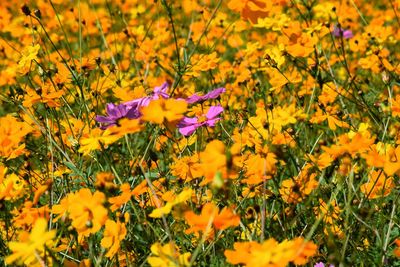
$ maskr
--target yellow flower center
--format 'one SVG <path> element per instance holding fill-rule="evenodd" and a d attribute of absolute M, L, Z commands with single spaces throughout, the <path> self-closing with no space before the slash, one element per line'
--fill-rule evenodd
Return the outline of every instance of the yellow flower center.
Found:
<path fill-rule="evenodd" d="M 199 116 L 198 123 L 202 123 L 206 121 L 207 121 L 207 120 L 206 116 L 201 116 L 200 118 Z"/>

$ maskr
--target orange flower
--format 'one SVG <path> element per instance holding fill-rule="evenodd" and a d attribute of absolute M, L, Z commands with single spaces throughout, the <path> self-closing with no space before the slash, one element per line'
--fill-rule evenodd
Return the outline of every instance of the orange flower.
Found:
<path fill-rule="evenodd" d="M 39 218 L 35 223 L 30 233 L 22 232 L 19 237 L 19 242 L 10 242 L 9 245 L 10 249 L 13 253 L 6 258 L 6 264 L 10 264 L 15 263 L 28 266 L 39 265 L 46 256 L 46 260 L 51 260 L 49 256 L 47 259 L 45 251 L 46 247 L 50 247 L 54 244 L 53 240 L 56 235 L 56 231 L 54 230 L 47 231 L 47 220 L 43 218 Z"/>
<path fill-rule="evenodd" d="M 189 262 L 191 253 L 187 252 L 180 255 L 177 245 L 176 247 L 174 243 L 168 243 L 162 246 L 160 243 L 156 243 L 151 246 L 152 257 L 151 255 L 147 260 L 151 267 L 181 267 L 190 266 Z"/>
<path fill-rule="evenodd" d="M 391 176 L 400 172 L 400 146 L 395 147 L 397 148 L 391 148 L 390 146 L 386 152 L 386 159 L 383 167 L 385 172 L 388 176 Z"/>
<path fill-rule="evenodd" d="M 23 122 L 21 122 L 12 116 L 8 115 L 4 117 L 0 117 L 0 157 L 4 157 L 8 159 L 12 159 L 17 157 L 25 152 L 25 144 L 20 144 L 24 139 L 27 134 L 31 132 L 31 129 L 29 125 Z"/>
<path fill-rule="evenodd" d="M 242 264 L 245 266 L 276 267 L 284 267 L 292 263 L 298 265 L 303 265 L 307 263 L 309 258 L 315 255 L 317 251 L 317 246 L 312 242 L 303 240 L 304 238 L 299 237 L 292 240 L 284 240 L 281 244 L 272 238 L 265 241 L 261 244 L 255 242 L 235 243 L 234 246 L 234 250 L 225 250 L 224 253 L 228 262 L 235 265 Z"/>
<path fill-rule="evenodd" d="M 7 170 L 9 169 L 0 164 L 0 200 L 6 199 L 4 200 L 16 199 L 23 196 L 24 190 L 24 189 L 27 184 L 23 179 L 19 178 L 16 174 L 12 173 L 13 174 L 7 174 Z"/>
<path fill-rule="evenodd" d="M 262 18 L 266 17 L 269 13 L 268 12 L 271 6 L 271 2 L 267 0 L 231 0 L 228 4 L 229 8 L 235 11 L 241 12 L 241 15 L 243 19 L 249 20 L 253 23 L 257 22 L 258 18 Z"/>
<path fill-rule="evenodd" d="M 205 185 L 214 181 L 214 179 L 218 173 L 221 177 L 226 177 L 226 163 L 225 146 L 221 141 L 217 140 L 213 140 L 208 143 L 205 150 L 200 153 L 200 162 L 201 162 L 200 166 L 204 176 L 204 180 L 202 181 L 201 185 Z"/>
<path fill-rule="evenodd" d="M 119 196 L 111 197 L 108 200 L 110 204 L 112 204 L 110 208 L 112 212 L 117 210 L 123 205 L 128 202 L 133 194 L 131 190 L 130 189 L 130 185 L 127 183 L 125 183 L 120 186 L 121 193 Z"/>
<path fill-rule="evenodd" d="M 52 211 L 56 214 L 60 214 L 60 216 L 67 215 L 72 219 L 72 225 L 77 231 L 79 235 L 88 236 L 92 233 L 96 233 L 106 222 L 108 213 L 103 204 L 105 200 L 105 196 L 103 193 L 96 191 L 93 195 L 89 188 L 84 188 L 77 192 L 70 194 L 60 202 L 62 204 L 54 205 Z"/>
<path fill-rule="evenodd" d="M 166 99 L 158 99 L 150 102 L 149 106 L 143 107 L 141 111 L 143 115 L 142 120 L 155 123 L 157 124 L 161 124 L 165 121 L 170 122 L 176 122 L 183 118 L 183 114 L 187 109 L 187 104 L 184 100 Z"/>
<path fill-rule="evenodd" d="M 270 179 L 276 171 L 276 167 L 277 161 L 275 154 L 267 151 L 266 153 L 259 153 L 254 155 L 250 155 L 249 158 L 245 161 L 246 165 L 246 179 L 242 180 L 247 184 L 258 184 L 262 182 L 267 179 Z"/>
<path fill-rule="evenodd" d="M 139 132 L 143 129 L 143 126 L 138 119 L 133 120 L 125 118 L 121 118 L 123 119 L 118 120 L 118 126 L 113 126 L 109 128 L 112 135 L 116 135 L 117 136 L 122 137 L 127 134 L 131 134 Z"/>
<path fill-rule="evenodd" d="M 323 222 L 325 223 L 324 228 L 324 232 L 327 236 L 328 235 L 333 233 L 334 234 L 340 238 L 344 237 L 344 232 L 340 229 L 339 224 L 340 220 L 341 221 L 340 215 L 341 211 L 335 200 L 331 201 L 329 204 L 325 203 L 322 199 L 319 199 L 319 206 L 314 208 L 314 211 L 315 215 L 322 219 Z"/>
<path fill-rule="evenodd" d="M 123 239 L 125 238 L 127 231 L 124 223 L 112 221 L 113 220 L 107 220 L 105 224 L 105 229 L 103 238 L 101 241 L 101 246 L 108 249 L 108 251 L 105 255 L 106 257 L 111 258 L 117 253 L 120 248 L 120 244 Z"/>
<path fill-rule="evenodd" d="M 392 116 L 396 117 L 400 117 L 400 95 L 397 95 L 394 100 L 393 98 L 391 101 L 391 104 Z"/>
<path fill-rule="evenodd" d="M 190 71 L 186 72 L 185 75 L 189 75 L 195 77 L 199 77 L 201 72 L 209 71 L 210 70 L 214 69 L 218 66 L 218 62 L 221 60 L 218 57 L 216 52 L 214 52 L 208 55 L 203 55 L 199 56 L 197 55 L 192 57 L 191 61 L 194 62 L 192 68 L 191 66 Z"/>
<path fill-rule="evenodd" d="M 195 155 L 183 157 L 175 160 L 173 164 L 170 166 L 171 172 L 173 175 L 178 177 L 188 182 L 196 178 L 198 178 L 202 176 L 202 170 L 199 162 L 199 158 L 197 154 L 193 154 Z"/>
<path fill-rule="evenodd" d="M 121 138 L 121 136 L 113 134 L 111 128 L 109 128 L 105 130 L 104 131 L 99 128 L 97 128 L 92 130 L 90 134 L 85 136 L 81 138 L 80 143 L 81 147 L 79 148 L 79 152 L 84 154 L 85 155 L 89 155 L 93 150 L 97 150 L 101 149 L 102 145 L 105 147 L 117 141 L 117 140 Z"/>
<path fill-rule="evenodd" d="M 30 65 L 33 60 L 37 60 L 37 55 L 40 49 L 40 45 L 38 44 L 37 44 L 33 46 L 28 46 L 23 50 L 22 55 L 18 63 L 18 71 L 24 74 L 28 72 L 30 68 Z"/>
<path fill-rule="evenodd" d="M 115 178 L 113 174 L 110 172 L 100 172 L 96 174 L 96 181 L 95 186 L 98 188 L 107 188 L 107 189 L 116 187 L 116 186 L 113 182 L 114 178 Z"/>
<path fill-rule="evenodd" d="M 61 105 L 59 102 L 59 100 L 64 93 L 64 91 L 62 90 L 57 89 L 50 83 L 44 83 L 43 85 L 35 90 L 31 89 L 32 88 L 27 88 L 25 98 L 24 96 L 23 106 L 28 108 L 38 103 L 45 103 L 50 107 L 60 107 Z"/>
<path fill-rule="evenodd" d="M 189 233 L 194 233 L 203 232 L 207 236 L 212 235 L 212 225 L 218 230 L 223 230 L 229 227 L 234 226 L 238 226 L 240 222 L 239 216 L 235 215 L 232 210 L 225 207 L 220 213 L 218 208 L 215 204 L 211 203 L 206 203 L 203 207 L 200 215 L 196 215 L 193 211 L 187 211 L 184 215 L 187 222 L 191 227 L 184 232 Z"/>
<path fill-rule="evenodd" d="M 166 205 L 162 207 L 159 207 L 153 210 L 151 214 L 149 216 L 153 218 L 160 218 L 170 213 L 173 207 L 177 205 L 185 202 L 189 200 L 192 196 L 194 191 L 190 188 L 186 188 L 180 193 L 176 196 L 172 196 L 168 201 Z M 165 196 L 164 199 L 166 198 Z"/>
<path fill-rule="evenodd" d="M 315 179 L 316 175 L 315 173 L 308 174 L 310 169 L 311 165 L 306 165 L 299 175 L 296 177 L 291 179 L 287 179 L 282 182 L 281 187 L 279 191 L 283 200 L 288 203 L 292 203 L 296 204 L 304 200 L 306 196 L 310 195 L 313 190 L 318 187 L 318 181 Z"/>
<path fill-rule="evenodd" d="M 393 252 L 396 257 L 399 258 L 400 258 L 400 238 L 397 238 L 395 241 L 395 243 L 397 246 L 394 250 Z"/>
<path fill-rule="evenodd" d="M 366 183 L 362 184 L 360 189 L 362 193 L 368 197 L 368 199 L 374 199 L 384 197 L 390 194 L 395 187 L 395 183 L 393 178 L 392 177 L 388 177 L 381 171 L 377 171 L 375 170 L 371 172 L 369 181 Z"/>
<path fill-rule="evenodd" d="M 349 125 L 341 120 L 340 121 L 336 115 L 338 109 L 332 106 L 327 106 L 326 110 L 318 109 L 317 111 L 310 120 L 311 123 L 318 123 L 318 124 L 326 120 L 328 122 L 328 126 L 331 130 L 336 131 L 337 127 L 344 128 L 349 128 Z"/>
<path fill-rule="evenodd" d="M 287 44 L 286 49 L 287 52 L 294 57 L 306 57 L 310 55 L 314 50 L 314 46 L 317 44 L 318 38 L 309 34 L 305 33 L 291 33 L 288 39 L 286 39 Z M 285 36 L 283 40 L 280 40 L 285 43 Z"/>

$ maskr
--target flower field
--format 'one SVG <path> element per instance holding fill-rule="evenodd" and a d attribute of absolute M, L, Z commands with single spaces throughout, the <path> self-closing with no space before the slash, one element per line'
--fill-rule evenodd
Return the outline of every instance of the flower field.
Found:
<path fill-rule="evenodd" d="M 190 266 L 315 266 L 400 266 L 400 0 L 187 0 L 183 1 L 163 0 L 146 1 L 132 0 L 5 0 L 0 3 L 0 266 L 148 266 L 157 267 Z"/>

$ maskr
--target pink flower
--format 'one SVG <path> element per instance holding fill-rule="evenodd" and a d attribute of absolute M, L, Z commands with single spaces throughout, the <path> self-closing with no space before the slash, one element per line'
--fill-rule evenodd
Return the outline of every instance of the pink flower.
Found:
<path fill-rule="evenodd" d="M 353 34 L 351 30 L 345 30 L 340 27 L 340 25 L 335 25 L 333 30 L 332 33 L 335 37 L 343 37 L 345 39 L 349 39 L 353 37 Z"/>
<path fill-rule="evenodd" d="M 205 116 L 197 117 L 192 118 L 186 117 L 178 124 L 179 131 L 182 135 L 187 136 L 188 136 L 195 132 L 197 128 L 198 128 L 205 125 L 205 126 L 214 127 L 217 121 L 218 121 L 222 118 L 217 117 L 224 111 L 223 107 L 219 106 L 211 106 Z"/>
<path fill-rule="evenodd" d="M 97 115 L 95 119 L 98 122 L 102 124 L 100 128 L 105 129 L 111 126 L 116 125 L 118 124 L 118 120 L 122 118 L 136 119 L 140 117 L 140 115 L 138 111 L 132 108 L 129 108 L 122 104 L 116 105 L 112 103 L 108 103 L 106 107 L 107 112 L 107 116 L 101 116 Z"/>
<path fill-rule="evenodd" d="M 95 119 L 97 122 L 101 123 L 101 129 L 105 129 L 111 126 L 118 124 L 118 120 L 122 118 L 136 119 L 141 117 L 140 108 L 144 106 L 148 106 L 151 100 L 155 100 L 161 98 L 169 98 L 169 95 L 167 94 L 168 86 L 169 86 L 167 82 L 164 82 L 162 85 L 154 88 L 152 94 L 148 96 L 136 99 L 120 104 L 116 105 L 112 103 L 108 103 L 106 107 L 107 116 L 103 116 L 97 115 Z"/>
<path fill-rule="evenodd" d="M 313 266 L 316 267 L 325 267 L 325 264 L 322 262 L 318 262 L 320 263 L 317 263 Z M 334 267 L 334 265 L 333 264 L 329 264 L 329 266 L 327 267 Z"/>
<path fill-rule="evenodd" d="M 141 107 L 148 106 L 150 102 L 150 101 L 162 98 L 167 99 L 165 98 L 169 98 L 169 95 L 167 94 L 168 86 L 169 86 L 167 82 L 164 82 L 162 85 L 154 88 L 152 94 L 148 96 L 136 99 L 124 103 L 122 104 L 126 106 L 129 108 L 134 108 L 138 111 Z"/>
<path fill-rule="evenodd" d="M 196 93 L 186 99 L 186 101 L 188 104 L 192 104 L 197 102 L 204 101 L 210 99 L 214 99 L 226 91 L 226 89 L 224 88 L 219 88 L 215 89 L 202 96 L 200 96 Z"/>

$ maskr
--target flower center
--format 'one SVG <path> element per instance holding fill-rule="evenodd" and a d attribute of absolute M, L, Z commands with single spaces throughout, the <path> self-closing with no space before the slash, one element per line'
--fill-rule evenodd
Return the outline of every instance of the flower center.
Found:
<path fill-rule="evenodd" d="M 207 120 L 206 116 L 202 115 L 204 116 L 200 116 L 198 120 L 198 123 L 202 123 L 206 121 L 207 121 Z"/>

